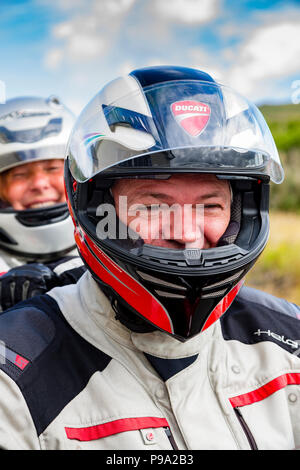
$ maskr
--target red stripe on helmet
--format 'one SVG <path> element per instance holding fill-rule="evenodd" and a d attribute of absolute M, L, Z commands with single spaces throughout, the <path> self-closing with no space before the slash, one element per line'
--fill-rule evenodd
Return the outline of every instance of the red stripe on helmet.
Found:
<path fill-rule="evenodd" d="M 211 313 L 207 319 L 202 329 L 202 331 L 203 331 L 213 324 L 216 321 L 224 314 L 231 304 L 235 298 L 238 292 L 242 286 L 244 282 L 244 280 L 240 280 L 230 291 L 217 305 Z"/>
<path fill-rule="evenodd" d="M 71 205 L 70 200 L 68 196 L 67 190 L 66 189 L 66 185 L 64 186 L 65 188 L 66 200 L 69 212 L 74 225 L 74 227 L 76 227 L 76 223 L 74 215 L 72 206 Z"/>
<path fill-rule="evenodd" d="M 107 284 L 140 314 L 157 327 L 169 333 L 173 333 L 173 328 L 172 323 L 167 312 L 154 296 L 148 291 L 136 280 L 125 271 L 109 257 L 85 234 L 81 234 L 79 228 L 75 228 L 75 240 L 79 250 L 88 265 L 92 270 L 103 282 Z"/>

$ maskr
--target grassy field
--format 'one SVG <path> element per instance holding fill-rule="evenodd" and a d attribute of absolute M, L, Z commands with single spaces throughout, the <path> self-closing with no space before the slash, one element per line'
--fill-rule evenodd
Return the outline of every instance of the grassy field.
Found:
<path fill-rule="evenodd" d="M 271 185 L 271 197 L 270 201 L 272 209 L 295 212 L 300 214 L 300 174 L 299 170 L 300 164 L 300 104 L 288 104 L 276 106 L 262 106 L 260 109 L 266 120 L 269 126 L 279 152 L 280 156 L 285 172 L 285 179 L 283 185 Z"/>
<path fill-rule="evenodd" d="M 279 151 L 285 172 L 285 179 L 282 185 L 271 184 L 271 196 L 270 200 L 271 208 L 270 221 L 271 229 L 269 243 L 257 262 L 246 278 L 246 284 L 286 299 L 300 305 L 300 171 L 300 105 L 289 104 L 278 106 L 262 106 L 261 110 L 270 128 Z"/>
<path fill-rule="evenodd" d="M 246 285 L 254 287 L 286 299 L 300 305 L 300 215 L 286 212 L 272 211 L 270 215 L 270 224 L 271 228 L 269 241 L 267 246 L 257 262 L 248 274 L 246 278 Z"/>
<path fill-rule="evenodd" d="M 294 149 L 300 149 L 300 135 L 299 131 L 300 121 L 300 104 L 287 104 L 277 106 L 273 105 L 269 106 L 265 105 L 260 107 L 260 110 L 264 116 L 270 128 L 272 134 L 276 143 L 277 147 L 280 152 L 288 153 Z"/>

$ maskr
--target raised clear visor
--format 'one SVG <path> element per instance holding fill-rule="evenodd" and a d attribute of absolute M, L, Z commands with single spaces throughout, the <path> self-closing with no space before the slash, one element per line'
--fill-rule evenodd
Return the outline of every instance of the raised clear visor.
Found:
<path fill-rule="evenodd" d="M 263 117 L 257 107 L 229 88 L 215 83 L 189 80 L 168 82 L 141 89 L 133 76 L 126 79 L 118 79 L 122 92 L 119 99 L 111 103 L 109 89 L 105 88 L 98 94 L 97 105 L 94 99 L 82 112 L 73 131 L 69 150 L 70 168 L 74 178 L 82 183 L 100 172 L 114 167 L 165 168 L 191 170 L 248 172 L 269 176 L 273 182 L 279 183 L 283 180 L 284 174 L 273 138 Z"/>

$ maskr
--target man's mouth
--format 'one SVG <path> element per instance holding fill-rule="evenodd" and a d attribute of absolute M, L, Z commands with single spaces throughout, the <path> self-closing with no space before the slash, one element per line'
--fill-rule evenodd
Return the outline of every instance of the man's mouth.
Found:
<path fill-rule="evenodd" d="M 33 209 L 47 207 L 55 204 L 57 202 L 54 200 L 50 200 L 48 201 L 34 202 L 26 206 L 26 209 Z"/>

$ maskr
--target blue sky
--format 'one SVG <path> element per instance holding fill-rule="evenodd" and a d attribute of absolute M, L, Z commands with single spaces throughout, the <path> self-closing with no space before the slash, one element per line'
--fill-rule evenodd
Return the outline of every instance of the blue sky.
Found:
<path fill-rule="evenodd" d="M 258 104 L 292 102 L 300 76 L 300 1 L 257 0 L 87 0 L 0 0 L 0 80 L 5 83 L 6 97 L 10 98 L 19 95 L 36 95 L 45 96 L 56 94 L 77 114 L 106 82 L 137 67 L 159 64 L 172 64 L 196 67 L 209 72 L 220 82 L 231 86 Z"/>

